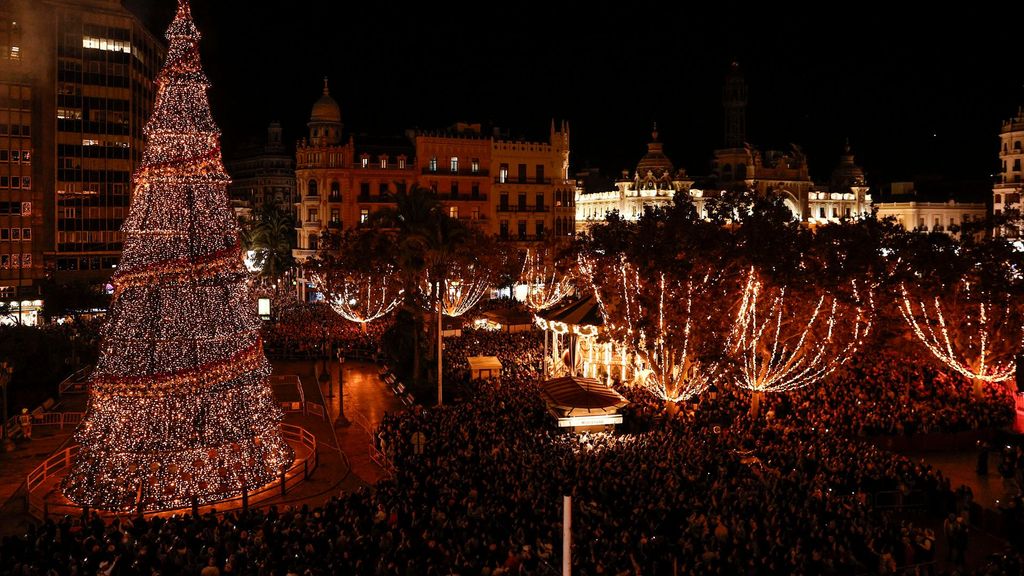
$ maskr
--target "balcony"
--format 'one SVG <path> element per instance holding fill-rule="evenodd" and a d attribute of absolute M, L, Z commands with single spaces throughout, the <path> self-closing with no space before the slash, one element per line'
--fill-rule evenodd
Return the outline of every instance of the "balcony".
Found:
<path fill-rule="evenodd" d="M 489 195 L 481 193 L 474 194 L 470 193 L 459 193 L 454 195 L 450 194 L 437 194 L 437 199 L 444 201 L 458 201 L 462 202 L 471 201 L 487 201 Z"/>
<path fill-rule="evenodd" d="M 497 208 L 497 212 L 526 213 L 544 213 L 549 212 L 551 207 L 547 205 L 538 206 L 528 205 L 499 205 Z"/>
<path fill-rule="evenodd" d="M 514 185 L 543 185 L 552 183 L 552 178 L 534 178 L 506 177 L 503 182 L 501 177 L 497 177 L 494 181 L 495 184 Z"/>
<path fill-rule="evenodd" d="M 331 203 L 341 203 L 342 199 L 341 195 L 332 195 L 328 197 L 328 201 Z"/>
<path fill-rule="evenodd" d="M 394 203 L 395 201 L 393 197 L 389 195 L 359 195 L 357 198 L 357 202 L 362 203 Z"/>
<path fill-rule="evenodd" d="M 317 250 L 301 249 L 292 249 L 292 254 L 295 259 L 300 260 L 304 260 L 310 258 L 315 257 L 317 253 Z"/>
<path fill-rule="evenodd" d="M 499 235 L 498 238 L 500 241 L 513 242 L 531 242 L 542 241 L 547 237 L 546 234 L 536 235 L 514 235 L 508 234 L 506 235 Z"/>
<path fill-rule="evenodd" d="M 321 221 L 318 219 L 314 220 L 307 220 L 303 222 L 303 228 L 311 228 L 320 229 L 321 225 Z"/>
<path fill-rule="evenodd" d="M 337 230 L 342 228 L 342 222 L 339 220 L 333 220 L 329 222 L 328 223 L 328 228 L 333 230 Z"/>
<path fill-rule="evenodd" d="M 439 166 L 437 170 L 433 170 L 428 167 L 421 168 L 421 174 L 425 175 L 448 176 L 471 177 L 485 177 L 489 176 L 489 170 L 485 169 L 480 169 L 474 172 L 470 169 L 465 169 L 461 168 L 457 171 L 453 171 L 446 167 L 441 167 Z"/>

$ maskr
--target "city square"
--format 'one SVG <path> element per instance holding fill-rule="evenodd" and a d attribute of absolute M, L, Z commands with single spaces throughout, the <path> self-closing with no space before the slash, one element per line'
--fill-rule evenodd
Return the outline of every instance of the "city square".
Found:
<path fill-rule="evenodd" d="M 1024 236 L 1020 211 L 1024 146 L 1024 94 L 1019 79 L 984 73 L 974 56 L 989 44 L 917 50 L 928 34 L 871 47 L 827 43 L 800 56 L 807 74 L 776 66 L 769 48 L 719 21 L 692 32 L 694 42 L 606 47 L 493 32 L 486 40 L 423 31 L 461 29 L 415 9 L 371 21 L 355 8 L 351 34 L 337 34 L 315 9 L 250 7 L 198 0 L 0 0 L 0 174 L 0 575 L 252 574 L 257 575 L 677 575 L 681 574 L 994 575 L 1023 573 L 1024 515 Z M 501 66 L 552 74 L 589 57 L 638 66 L 619 94 L 575 93 L 522 77 L 529 91 L 503 93 L 504 76 L 489 84 L 480 63 L 500 54 Z M 439 59 L 474 88 L 425 82 L 415 59 Z M 655 72 L 685 54 L 688 73 L 707 85 L 687 92 Z M 864 95 L 826 95 L 840 70 L 861 70 Z M 281 52 L 300 21 L 311 28 L 291 45 L 318 55 L 298 64 Z M 932 89 L 970 76 L 986 88 L 967 95 Z M 409 39 L 383 42 L 377 26 L 418 29 Z M 971 113 L 936 110 L 971 97 Z M 600 21 L 636 17 L 596 8 Z M 409 78 L 390 59 L 395 53 L 408 57 Z M 893 53 L 914 61 L 916 70 L 901 72 Z M 792 82 L 812 97 L 790 103 Z M 587 72 L 566 73 L 585 92 Z M 256 33 L 266 26 L 283 32 L 275 41 Z M 697 42 L 713 32 L 732 43 Z M 752 141 L 807 140 L 770 147 Z"/>

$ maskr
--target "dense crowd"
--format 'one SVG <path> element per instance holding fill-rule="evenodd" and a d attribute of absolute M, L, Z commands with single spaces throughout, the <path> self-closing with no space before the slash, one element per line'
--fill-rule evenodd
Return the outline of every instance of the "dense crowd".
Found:
<path fill-rule="evenodd" d="M 324 357 L 325 351 L 333 358 L 340 348 L 346 357 L 353 358 L 375 359 L 381 357 L 381 337 L 391 324 L 391 318 L 387 317 L 362 325 L 342 318 L 325 303 L 290 303 L 281 309 L 274 320 L 263 323 L 263 337 L 265 352 L 272 358 L 304 358 L 315 359 Z"/>
<path fill-rule="evenodd" d="M 870 436 L 967 430 L 1004 425 L 1012 415 L 1005 392 L 990 386 L 978 400 L 969 383 L 933 367 L 904 363 L 892 352 L 858 357 L 825 385 L 765 397 L 760 418 L 749 418 L 749 393 L 731 386 L 716 386 L 681 409 L 671 411 L 640 387 L 621 389 L 631 401 L 619 433 L 567 434 L 555 428 L 538 394 L 541 346 L 538 332 L 509 333 L 464 329 L 461 336 L 445 338 L 447 385 L 461 386 L 460 401 L 440 408 L 415 408 L 385 416 L 378 433 L 379 444 L 395 466 L 394 476 L 371 487 L 333 497 L 320 506 L 259 510 L 193 517 L 52 520 L 0 543 L 0 574 L 111 575 L 245 574 L 266 575 L 555 575 L 561 560 L 562 497 L 570 494 L 573 502 L 573 575 L 745 574 L 858 575 L 912 573 L 940 574 L 933 561 L 979 576 L 1022 573 L 1017 553 L 994 554 L 970 573 L 963 569 L 972 540 L 970 490 L 951 486 L 950 479 L 929 465 L 880 449 L 868 441 Z M 330 346 L 378 344 L 380 331 L 367 334 L 325 309 L 307 306 L 286 310 L 266 335 L 271 346 L 316 350 L 327 333 Z M 1024 449 L 1007 446 L 997 451 L 994 469 L 1013 491 L 1024 481 Z M 487 381 L 469 380 L 467 356 L 496 355 L 503 364 L 502 377 Z M 948 518 L 939 530 L 890 504 L 913 501 L 931 518 Z M 1005 517 L 1020 524 L 1024 504 L 1019 497 L 1010 500 Z M 417 431 L 427 439 L 422 446 L 411 441 Z"/>

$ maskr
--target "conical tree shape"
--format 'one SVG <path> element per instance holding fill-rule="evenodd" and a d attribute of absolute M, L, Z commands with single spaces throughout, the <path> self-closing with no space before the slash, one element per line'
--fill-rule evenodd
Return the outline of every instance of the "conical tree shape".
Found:
<path fill-rule="evenodd" d="M 186 0 L 179 0 L 177 13 L 167 32 L 170 51 L 160 76 L 154 113 L 145 130 L 149 142 L 136 175 L 129 216 L 122 229 L 125 240 L 122 260 L 113 280 L 115 291 L 92 384 L 87 415 L 76 437 L 82 447 L 64 484 L 65 495 L 76 503 L 109 510 L 126 510 L 142 505 L 151 510 L 186 506 L 196 497 L 200 503 L 215 501 L 270 482 L 293 461 L 293 452 L 279 433 L 280 412 L 269 386 L 270 367 L 263 353 L 258 318 L 248 294 L 237 229 L 227 193 L 228 178 L 222 164 L 218 130 L 212 118 L 207 100 L 208 81 L 202 69 L 198 49 L 199 36 Z"/>

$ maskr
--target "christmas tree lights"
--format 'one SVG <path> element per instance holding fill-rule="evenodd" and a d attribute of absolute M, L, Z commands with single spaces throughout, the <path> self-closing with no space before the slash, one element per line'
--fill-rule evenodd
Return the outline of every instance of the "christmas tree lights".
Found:
<path fill-rule="evenodd" d="M 821 295 L 814 299 L 788 298 L 786 286 L 772 290 L 765 286 L 755 271 L 751 269 L 741 296 L 739 309 L 727 345 L 737 365 L 735 385 L 753 391 L 751 413 L 756 415 L 761 394 L 768 392 L 783 392 L 803 387 L 820 381 L 848 360 L 856 351 L 870 331 L 874 310 L 872 293 L 862 294 L 855 281 L 850 281 L 850 304 L 845 304 L 833 295 Z"/>
<path fill-rule="evenodd" d="M 520 275 L 520 282 L 527 287 L 525 302 L 526 306 L 533 312 L 538 312 L 551 308 L 563 300 L 572 290 L 572 276 L 561 272 L 538 251 L 527 250 L 522 271 Z"/>
<path fill-rule="evenodd" d="M 380 271 L 368 272 L 350 270 L 343 273 L 332 273 L 328 271 L 318 271 L 311 274 L 313 282 L 319 291 L 324 294 L 328 302 L 337 313 L 347 320 L 358 323 L 365 329 L 367 324 L 390 313 L 401 303 L 404 293 L 400 283 L 397 279 L 397 272 L 392 265 L 384 265 Z"/>
<path fill-rule="evenodd" d="M 248 289 L 235 220 L 227 193 L 228 177 L 222 165 L 218 130 L 210 113 L 207 97 L 209 83 L 201 67 L 198 49 L 199 34 L 192 20 L 187 0 L 179 0 L 177 13 L 166 34 L 169 41 L 167 61 L 159 76 L 155 112 L 144 130 L 149 142 L 135 177 L 130 211 L 122 229 L 125 239 L 122 259 L 113 280 L 114 295 L 104 332 L 100 358 L 95 369 L 86 417 L 75 435 L 82 447 L 62 485 L 66 496 L 76 503 L 106 510 L 163 509 L 217 501 L 273 482 L 295 457 L 278 430 L 281 414 L 269 386 L 270 367 L 263 353 L 258 318 Z"/>
<path fill-rule="evenodd" d="M 1024 323 L 1007 295 L 1000 301 L 978 289 L 973 291 L 969 282 L 961 282 L 953 297 L 945 306 L 937 294 L 929 307 L 924 299 L 913 300 L 904 284 L 900 284 L 901 296 L 897 303 L 903 317 L 919 341 L 941 362 L 974 382 L 979 394 L 981 382 L 997 383 L 1007 381 L 1015 376 L 1015 358 L 1024 344 Z"/>

